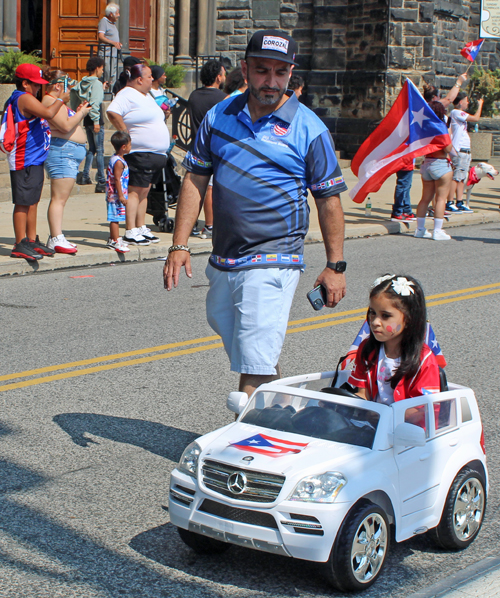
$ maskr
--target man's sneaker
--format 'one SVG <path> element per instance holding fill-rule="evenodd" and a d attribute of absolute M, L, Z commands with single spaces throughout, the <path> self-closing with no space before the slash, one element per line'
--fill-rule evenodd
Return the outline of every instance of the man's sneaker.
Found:
<path fill-rule="evenodd" d="M 42 259 L 43 255 L 35 251 L 28 239 L 29 238 L 24 238 L 18 243 L 14 244 L 10 257 L 15 258 L 23 258 L 30 261 L 36 261 Z"/>
<path fill-rule="evenodd" d="M 82 172 L 77 173 L 76 182 L 79 185 L 89 185 L 93 184 L 92 180 L 91 180 L 90 176 L 86 175 Z"/>
<path fill-rule="evenodd" d="M 204 227 L 200 235 L 200 238 L 203 239 L 211 239 L 212 237 L 212 227 L 208 228 L 209 227 Z"/>
<path fill-rule="evenodd" d="M 39 236 L 37 235 L 35 240 L 29 240 L 29 244 L 31 245 L 32 249 L 38 253 L 43 256 L 52 256 L 55 254 L 55 250 L 50 248 L 39 241 Z"/>
<path fill-rule="evenodd" d="M 106 183 L 97 183 L 95 189 L 95 193 L 106 193 Z"/>
<path fill-rule="evenodd" d="M 451 236 L 446 233 L 443 229 L 438 229 L 440 230 L 434 230 L 432 234 L 432 239 L 435 240 L 441 241 L 446 240 L 450 240 Z"/>
<path fill-rule="evenodd" d="M 416 221 L 416 216 L 412 213 L 407 213 L 403 214 L 403 220 L 406 222 L 411 222 Z"/>
<path fill-rule="evenodd" d="M 57 253 L 70 254 L 77 254 L 77 246 L 69 241 L 65 238 L 64 233 L 56 237 L 49 237 L 47 244 L 48 248 L 53 250 Z"/>
<path fill-rule="evenodd" d="M 397 215 L 396 216 L 393 212 L 391 215 L 391 221 L 402 221 L 404 220 L 404 216 L 403 214 Z"/>
<path fill-rule="evenodd" d="M 190 236 L 199 237 L 202 231 L 195 226 L 192 231 Z"/>
<path fill-rule="evenodd" d="M 130 230 L 126 230 L 125 234 L 123 239 L 126 243 L 141 246 L 145 246 L 150 245 L 151 241 L 147 239 L 140 233 L 140 229 L 134 228 Z"/>
<path fill-rule="evenodd" d="M 419 229 L 417 228 L 414 233 L 414 237 L 417 238 L 431 238 L 432 236 L 432 234 L 424 228 L 425 229 Z"/>
<path fill-rule="evenodd" d="M 107 247 L 114 250 L 119 253 L 126 253 L 130 251 L 128 244 L 124 241 L 122 237 L 118 237 L 117 241 L 110 238 L 109 238 L 107 243 Z"/>
<path fill-rule="evenodd" d="M 161 240 L 160 239 L 151 233 L 153 232 L 145 225 L 143 225 L 143 226 L 137 229 L 141 235 L 152 243 L 157 243 Z"/>
<path fill-rule="evenodd" d="M 459 209 L 457 208 L 453 202 L 447 202 L 446 206 L 446 210 L 453 214 L 458 213 L 459 213 Z"/>
<path fill-rule="evenodd" d="M 462 202 L 458 203 L 457 204 L 457 209 L 458 209 L 460 213 L 474 213 L 472 209 L 470 209 L 467 205 Z"/>

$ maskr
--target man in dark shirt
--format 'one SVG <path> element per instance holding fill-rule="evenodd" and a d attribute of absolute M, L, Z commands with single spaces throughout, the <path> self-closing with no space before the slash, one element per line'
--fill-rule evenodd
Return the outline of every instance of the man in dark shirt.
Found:
<path fill-rule="evenodd" d="M 203 66 L 200 72 L 200 79 L 203 87 L 196 90 L 191 93 L 188 101 L 188 107 L 191 119 L 191 148 L 193 147 L 197 132 L 203 119 L 208 111 L 215 105 L 227 97 L 225 93 L 221 89 L 224 85 L 226 77 L 226 72 L 222 63 L 217 60 L 209 60 Z M 196 226 L 193 230 L 192 235 L 202 238 L 212 238 L 213 217 L 212 204 L 212 185 L 210 181 L 204 201 L 205 227 L 200 231 Z"/>

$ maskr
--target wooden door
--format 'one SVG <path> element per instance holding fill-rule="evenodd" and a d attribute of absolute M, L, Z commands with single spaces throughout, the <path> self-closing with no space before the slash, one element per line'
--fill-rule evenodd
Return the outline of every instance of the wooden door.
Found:
<path fill-rule="evenodd" d="M 150 34 L 151 18 L 151 2 L 143 0 L 130 0 L 129 9 L 129 44 L 130 54 L 142 58 L 151 58 L 150 48 L 151 38 Z"/>
<path fill-rule="evenodd" d="M 97 46 L 97 24 L 104 14 L 106 0 L 46 0 L 48 22 L 50 22 L 50 30 L 46 36 L 45 55 L 47 62 L 51 66 L 62 69 L 72 77 L 79 80 L 86 74 L 86 63 L 90 55 L 89 43 Z"/>

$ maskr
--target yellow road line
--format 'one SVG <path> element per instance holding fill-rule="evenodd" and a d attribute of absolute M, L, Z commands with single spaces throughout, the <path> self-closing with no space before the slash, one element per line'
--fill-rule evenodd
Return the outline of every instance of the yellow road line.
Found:
<path fill-rule="evenodd" d="M 218 342 L 176 351 L 109 364 L 101 365 L 14 383 L 0 386 L 0 392 L 27 387 L 49 382 L 81 376 L 124 367 L 146 363 L 223 347 L 222 342 Z M 111 355 L 42 368 L 1 376 L 0 381 L 31 376 L 69 368 L 115 360 L 142 354 L 164 351 L 174 348 L 196 344 L 208 343 L 221 338 L 217 336 L 212 336 L 192 340 L 173 343 Z M 315 317 L 290 322 L 287 334 L 324 328 L 365 319 L 366 308 L 335 313 L 334 315 Z M 427 305 L 432 306 L 467 300 L 500 293 L 500 283 L 427 296 Z M 469 292 L 483 289 L 491 289 L 483 292 Z M 312 322 L 305 326 L 296 326 L 298 324 Z M 353 317 L 342 317 L 346 315 Z"/>

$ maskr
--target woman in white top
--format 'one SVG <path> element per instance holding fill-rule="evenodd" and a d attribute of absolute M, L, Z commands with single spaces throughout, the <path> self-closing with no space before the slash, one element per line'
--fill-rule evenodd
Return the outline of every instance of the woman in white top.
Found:
<path fill-rule="evenodd" d="M 467 122 L 477 123 L 481 115 L 484 100 L 481 98 L 478 102 L 478 109 L 474 115 L 468 114 L 466 111 L 469 105 L 469 98 L 465 92 L 460 92 L 456 97 L 453 102 L 455 109 L 450 113 L 452 146 L 454 150 L 451 157 L 453 168 L 453 176 L 446 209 L 452 212 L 474 212 L 464 204 L 462 200 L 465 183 L 467 179 L 471 160 L 471 143 L 469 135 L 467 131 Z M 456 205 L 452 202 L 456 194 L 457 201 Z"/>
<path fill-rule="evenodd" d="M 164 113 L 149 93 L 153 80 L 150 67 L 143 64 L 138 64 L 131 67 L 127 72 L 129 76 L 127 85 L 116 96 L 107 110 L 108 118 L 116 129 L 129 132 L 132 142 L 131 152 L 124 157 L 130 170 L 129 193 L 126 214 L 126 232 L 123 238 L 126 242 L 137 245 L 147 245 L 158 240 L 145 225 L 145 219 L 147 207 L 147 198 L 151 185 L 157 181 L 162 169 L 166 165 L 167 153 L 170 143 L 170 135 L 164 119 Z"/>

